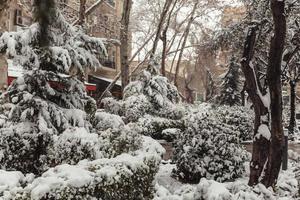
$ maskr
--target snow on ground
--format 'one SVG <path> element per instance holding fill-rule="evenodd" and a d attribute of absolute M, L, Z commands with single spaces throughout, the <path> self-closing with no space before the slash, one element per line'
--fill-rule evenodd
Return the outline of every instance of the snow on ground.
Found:
<path fill-rule="evenodd" d="M 212 200 L 294 200 L 298 199 L 295 197 L 298 193 L 298 184 L 295 176 L 295 172 L 299 164 L 293 161 L 290 161 L 290 168 L 286 171 L 281 171 L 277 185 L 274 190 L 270 188 L 268 189 L 260 184 L 254 187 L 247 186 L 249 174 L 249 163 L 245 163 L 245 167 L 246 171 L 243 177 L 232 182 L 221 183 L 203 178 L 198 185 L 184 184 L 171 177 L 172 171 L 175 167 L 175 164 L 171 164 L 171 161 L 166 161 L 161 164 L 159 171 L 156 177 L 156 192 L 154 200 L 193 200 L 197 199 Z"/>

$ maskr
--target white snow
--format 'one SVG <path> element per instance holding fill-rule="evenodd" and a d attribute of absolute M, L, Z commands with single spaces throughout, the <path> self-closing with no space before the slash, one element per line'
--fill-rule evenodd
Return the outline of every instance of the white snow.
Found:
<path fill-rule="evenodd" d="M 0 170 L 0 193 L 6 190 L 7 190 L 11 189 L 15 187 L 19 187 L 21 182 L 24 178 L 24 176 L 21 172 L 11 171 L 12 172 L 8 171 Z"/>
<path fill-rule="evenodd" d="M 255 138 L 258 139 L 261 137 L 263 137 L 267 139 L 268 140 L 272 139 L 271 138 L 271 133 L 268 126 L 265 124 L 261 124 L 259 127 L 256 135 Z"/>

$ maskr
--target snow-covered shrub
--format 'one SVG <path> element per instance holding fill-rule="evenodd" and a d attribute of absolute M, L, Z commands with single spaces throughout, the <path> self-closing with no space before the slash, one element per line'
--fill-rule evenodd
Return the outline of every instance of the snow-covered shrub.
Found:
<path fill-rule="evenodd" d="M 151 104 L 144 94 L 140 94 L 142 95 L 134 96 L 130 96 L 126 99 L 125 99 L 123 103 L 124 107 L 124 116 L 127 122 L 134 122 L 138 120 L 138 119 L 142 117 L 147 113 L 151 112 L 153 109 Z"/>
<path fill-rule="evenodd" d="M 164 139 L 169 142 L 171 142 L 175 140 L 182 132 L 180 129 L 176 128 L 169 128 L 162 131 L 162 139 Z"/>
<path fill-rule="evenodd" d="M 67 130 L 63 133 L 55 138 L 53 143 L 47 152 L 48 162 L 48 166 L 55 166 L 62 163 L 72 164 L 72 165 L 76 164 L 81 160 L 87 159 L 91 160 L 103 158 L 112 158 L 124 153 L 132 152 L 136 150 L 141 147 L 142 142 L 142 138 L 140 134 L 136 131 L 127 126 L 123 126 L 118 129 L 109 129 L 105 131 L 97 131 L 97 133 L 89 133 L 83 128 L 71 128 Z"/>
<path fill-rule="evenodd" d="M 136 124 L 139 128 L 139 132 L 144 135 L 149 136 L 156 139 L 164 139 L 169 141 L 173 141 L 179 133 L 181 129 L 184 129 L 184 125 L 183 120 L 172 120 L 165 118 L 158 117 L 154 117 L 150 115 L 145 115 L 144 117 L 139 119 L 139 120 Z M 172 130 L 169 129 L 177 130 L 173 132 L 175 134 L 170 133 Z"/>
<path fill-rule="evenodd" d="M 62 164 L 50 169 L 41 176 L 25 184 L 25 188 L 17 190 L 12 199 L 17 199 L 24 200 L 31 199 L 35 200 L 50 199 L 98 199 L 113 200 L 136 199 L 142 199 L 149 200 L 153 198 L 154 188 L 153 181 L 159 165 L 163 148 L 155 141 L 150 138 L 144 137 L 142 148 L 130 154 L 123 154 L 111 159 L 99 159 L 92 161 L 85 160 L 75 165 Z"/>
<path fill-rule="evenodd" d="M 114 129 L 118 129 L 124 127 L 125 125 L 121 117 L 117 115 L 113 114 L 112 114 L 105 112 L 98 110 L 100 111 L 97 111 L 94 117 L 93 121 L 93 125 L 96 130 L 100 131 L 104 131 L 110 128 Z"/>
<path fill-rule="evenodd" d="M 171 83 L 169 82 L 167 78 L 157 74 L 153 74 L 148 70 L 144 70 L 140 75 L 137 81 L 131 82 L 124 90 L 124 95 L 122 101 L 117 101 L 110 98 L 106 98 L 102 100 L 102 104 L 104 109 L 108 112 L 115 114 L 121 115 L 126 123 L 139 121 L 137 120 L 143 117 L 147 114 L 162 117 L 169 119 L 177 120 L 182 118 L 184 114 L 184 108 L 176 103 L 180 102 L 179 101 L 179 94 L 176 87 Z"/>
<path fill-rule="evenodd" d="M 179 100 L 179 95 L 176 87 L 169 82 L 167 78 L 150 72 L 148 69 L 143 71 L 137 81 L 132 82 L 125 88 L 124 93 L 123 100 L 117 101 L 111 98 L 106 98 L 101 101 L 103 108 L 108 113 L 120 115 L 125 123 L 135 123 L 136 130 L 138 130 L 141 134 L 152 137 L 156 139 L 165 139 L 172 140 L 169 135 L 164 136 L 163 132 L 165 129 L 174 128 L 183 129 L 183 122 L 182 120 L 185 113 L 185 108 L 180 104 L 178 104 Z"/>
<path fill-rule="evenodd" d="M 104 98 L 101 102 L 101 104 L 104 110 L 105 111 L 109 113 L 117 115 L 122 116 L 124 115 L 123 110 L 124 112 L 123 106 L 123 102 L 117 100 L 111 97 L 106 97 L 108 98 Z"/>
<path fill-rule="evenodd" d="M 142 137 L 139 133 L 135 128 L 128 125 L 128 126 L 121 127 L 120 129 L 109 129 L 106 131 L 99 131 L 97 132 L 99 136 L 99 151 L 102 157 L 110 158 L 121 154 L 124 153 L 134 151 L 141 147 Z"/>
<path fill-rule="evenodd" d="M 239 137 L 241 141 L 252 140 L 253 138 L 253 134 L 254 112 L 248 108 L 247 107 L 239 106 L 231 106 L 233 107 L 227 106 L 221 106 L 217 107 L 211 111 L 215 114 L 217 119 L 221 122 L 226 124 L 233 127 L 232 128 L 232 129 L 237 131 L 239 135 Z"/>
<path fill-rule="evenodd" d="M 239 143 L 239 133 L 231 128 L 232 127 L 219 121 L 213 113 L 199 113 L 197 114 L 193 114 L 186 117 L 186 129 L 184 133 L 179 135 L 178 139 L 174 143 L 175 149 L 174 154 L 174 158 L 177 168 L 175 173 L 181 180 L 189 182 L 198 183 L 202 177 L 219 181 L 224 181 L 233 179 L 240 176 L 244 170 L 243 164 L 247 158 L 247 155 L 245 151 Z"/>
<path fill-rule="evenodd" d="M 40 132 L 37 125 L 29 122 L 18 123 L 18 124 L 7 127 L 1 129 L 0 138 L 0 152 L 2 152 L 2 156 L 0 158 L 0 164 L 1 168 L 12 170 L 19 170 L 26 173 L 40 173 L 46 164 L 44 158 L 46 157 L 47 147 L 53 142 L 52 137 L 45 132 Z"/>
<path fill-rule="evenodd" d="M 170 83 L 166 77 L 158 75 L 151 74 L 148 70 L 144 70 L 142 74 L 140 76 L 138 80 L 131 83 L 125 88 L 124 93 L 124 99 L 125 99 L 131 96 L 137 96 L 141 94 L 143 94 L 148 97 L 150 101 L 158 107 L 160 108 L 166 105 L 167 102 L 176 103 L 179 101 L 179 95 L 177 89 L 174 85 Z"/>
<path fill-rule="evenodd" d="M 47 152 L 48 161 L 48 168 L 63 163 L 71 164 L 72 165 L 77 164 L 80 160 L 87 159 L 91 160 L 96 159 L 99 153 L 99 138 L 97 134 L 92 134 L 87 132 L 86 128 L 69 128 L 60 135 L 55 137 L 54 138 L 53 145 L 50 146 Z"/>

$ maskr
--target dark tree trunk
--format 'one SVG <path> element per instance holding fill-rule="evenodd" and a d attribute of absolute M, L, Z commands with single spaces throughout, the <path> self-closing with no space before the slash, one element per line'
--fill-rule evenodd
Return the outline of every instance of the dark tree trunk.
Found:
<path fill-rule="evenodd" d="M 262 97 L 257 94 L 263 94 L 261 87 L 257 81 L 255 67 L 250 64 L 253 57 L 256 37 L 257 27 L 251 27 L 246 39 L 243 57 L 241 64 L 246 80 L 246 89 L 253 103 L 255 114 L 254 136 L 255 137 L 261 124 L 265 124 L 269 127 L 271 134 L 271 139 L 270 141 L 262 137 L 258 138 L 254 138 L 252 159 L 250 165 L 250 176 L 249 185 L 254 185 L 258 183 L 261 176 L 262 182 L 266 187 L 273 186 L 276 184 L 282 161 L 283 146 L 284 142 L 282 123 L 282 116 L 281 71 L 281 64 L 286 32 L 286 21 L 284 13 L 284 8 L 285 2 L 284 1 L 271 0 L 271 8 L 274 20 L 275 27 L 274 36 L 271 41 L 269 61 L 267 72 L 267 85 L 269 88 L 270 98 L 270 102 L 262 101 Z"/>
<path fill-rule="evenodd" d="M 250 64 L 254 54 L 254 48 L 256 40 L 258 27 L 251 27 L 248 32 L 247 37 L 245 42 L 243 56 L 241 64 L 245 77 L 246 81 L 245 82 L 245 88 L 253 104 L 254 112 L 255 112 L 254 133 L 253 146 L 251 163 L 250 164 L 250 174 L 249 185 L 255 185 L 259 183 L 259 179 L 261 175 L 268 156 L 269 150 L 269 141 L 263 137 L 258 138 L 254 137 L 258 134 L 258 128 L 264 123 L 268 126 L 269 115 L 268 110 L 265 106 L 258 94 L 258 90 L 262 94 L 260 87 L 259 82 L 257 82 L 256 73 L 255 67 Z"/>
<path fill-rule="evenodd" d="M 245 96 L 246 86 L 246 85 L 245 82 L 243 88 L 241 92 L 242 106 L 245 106 L 246 102 Z"/>
<path fill-rule="evenodd" d="M 80 25 L 83 25 L 85 21 L 86 4 L 86 0 L 80 0 L 79 16 L 79 18 L 78 24 Z"/>
<path fill-rule="evenodd" d="M 167 40 L 167 32 L 165 29 L 162 34 L 161 41 L 162 39 L 163 47 L 162 55 L 161 68 L 161 72 L 162 76 L 166 76 L 166 69 L 165 64 L 166 56 Z"/>
<path fill-rule="evenodd" d="M 192 104 L 194 103 L 193 90 L 188 87 L 190 86 L 186 85 L 185 88 L 185 98 L 187 103 Z"/>
<path fill-rule="evenodd" d="M 296 82 L 292 80 L 289 82 L 290 88 L 290 115 L 288 131 L 290 136 L 293 136 L 294 135 L 295 121 L 296 123 L 295 118 L 296 112 L 295 114 L 296 105 L 295 107 L 296 93 Z"/>
<path fill-rule="evenodd" d="M 269 62 L 267 72 L 267 80 L 269 87 L 271 99 L 270 111 L 271 115 L 271 142 L 270 151 L 264 177 L 263 178 L 262 183 L 267 187 L 271 186 L 275 186 L 279 174 L 282 161 L 283 150 L 284 144 L 284 137 L 282 123 L 282 96 L 281 73 L 281 66 L 284 49 L 286 33 L 285 1 L 271 0 L 271 8 L 273 16 L 274 24 L 274 36 L 271 41 L 270 51 L 269 56 Z"/>
<path fill-rule="evenodd" d="M 129 83 L 129 27 L 130 15 L 132 4 L 132 0 L 125 0 L 123 3 L 123 11 L 121 23 L 122 26 L 120 35 L 121 41 L 121 75 L 122 87 L 122 91 L 124 91 L 124 89 Z"/>

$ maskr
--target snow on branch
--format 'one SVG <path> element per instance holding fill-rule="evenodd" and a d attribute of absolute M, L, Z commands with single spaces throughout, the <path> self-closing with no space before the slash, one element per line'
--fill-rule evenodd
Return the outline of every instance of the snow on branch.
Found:
<path fill-rule="evenodd" d="M 114 41 L 106 40 L 102 38 L 91 37 L 87 35 L 78 27 L 70 25 L 65 19 L 59 11 L 56 11 L 55 16 L 50 24 L 48 38 L 50 42 L 49 52 L 50 52 L 51 63 L 62 73 L 69 74 L 70 72 L 70 67 L 75 68 L 77 72 L 85 73 L 87 69 L 94 70 L 101 66 L 98 58 L 107 56 L 107 52 L 105 47 L 105 43 L 117 43 Z M 20 65 L 27 69 L 39 68 L 40 64 L 38 56 L 41 52 L 37 50 L 40 32 L 40 23 L 35 23 L 28 27 L 27 29 L 15 32 L 5 32 L 0 38 L 0 53 L 6 53 L 7 57 L 12 59 L 14 61 L 14 65 Z"/>

